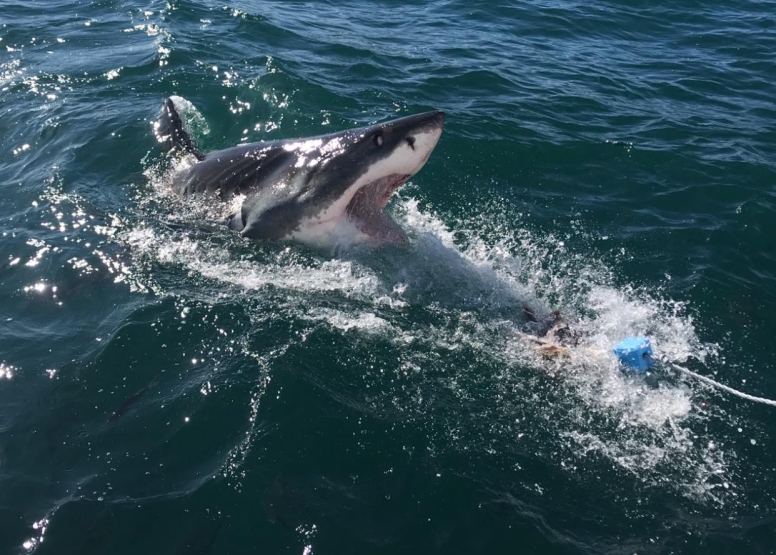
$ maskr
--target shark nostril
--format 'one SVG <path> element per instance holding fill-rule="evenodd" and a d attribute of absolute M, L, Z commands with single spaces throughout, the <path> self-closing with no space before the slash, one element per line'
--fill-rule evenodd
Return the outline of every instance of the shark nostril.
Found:
<path fill-rule="evenodd" d="M 414 150 L 415 148 L 415 138 L 411 136 L 409 136 L 405 139 L 409 146 Z"/>

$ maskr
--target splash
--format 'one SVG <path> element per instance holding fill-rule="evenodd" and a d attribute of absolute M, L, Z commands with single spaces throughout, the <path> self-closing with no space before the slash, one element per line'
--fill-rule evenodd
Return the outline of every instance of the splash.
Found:
<path fill-rule="evenodd" d="M 691 357 L 711 363 L 720 357 L 720 346 L 699 341 L 687 305 L 626 284 L 619 286 L 613 272 L 597 260 L 572 252 L 564 242 L 552 236 L 538 236 L 524 228 L 510 233 L 498 224 L 506 218 L 503 213 L 490 214 L 481 224 L 476 220 L 455 222 L 455 235 L 436 216 L 419 211 L 417 202 L 406 200 L 403 207 L 405 224 L 415 230 L 421 245 L 437 244 L 437 252 L 460 255 L 459 267 L 471 267 L 470 275 L 491 288 L 490 298 L 480 295 L 483 309 L 529 303 L 541 310 L 558 308 L 579 335 L 579 343 L 570 350 L 568 358 L 548 359 L 535 350 L 531 342 L 521 339 L 521 325 L 515 318 L 499 316 L 473 318 L 469 329 L 433 339 L 440 344 L 468 344 L 486 358 L 503 364 L 502 378 L 490 386 L 494 400 L 529 394 L 522 381 L 528 370 L 548 377 L 541 393 L 555 397 L 553 406 L 520 399 L 520 409 L 513 408 L 514 398 L 504 403 L 504 410 L 522 414 L 526 409 L 537 412 L 544 431 L 561 438 L 560 443 L 540 450 L 561 453 L 555 457 L 561 466 L 576 467 L 593 453 L 649 487 L 661 487 L 668 482 L 681 493 L 695 499 L 723 503 L 725 497 L 719 491 L 730 492 L 735 468 L 729 465 L 736 455 L 725 451 L 711 435 L 700 432 L 712 417 L 695 397 L 708 394 L 708 390 L 668 377 L 656 385 L 622 373 L 610 349 L 624 337 L 632 335 L 651 336 L 656 351 L 666 361 L 681 362 Z M 494 437 L 496 445 L 504 440 Z"/>
<path fill-rule="evenodd" d="M 393 202 L 392 211 L 411 237 L 409 247 L 381 249 L 355 248 L 337 254 L 310 250 L 296 244 L 251 244 L 222 227 L 202 224 L 225 216 L 226 206 L 206 207 L 168 193 L 169 170 L 154 166 L 146 173 L 152 186 L 138 194 L 139 224 L 123 229 L 116 237 L 140 260 L 150 260 L 173 273 L 180 270 L 198 283 L 199 294 L 216 303 L 244 302 L 260 293 L 261 303 L 253 302 L 254 324 L 281 318 L 302 326 L 301 336 L 290 336 L 272 356 L 282 358 L 285 349 L 323 328 L 349 342 L 354 336 L 389 345 L 394 358 L 384 362 L 380 375 L 364 377 L 374 382 L 368 406 L 418 421 L 435 445 L 434 452 L 484 452 L 507 457 L 516 444 L 526 445 L 571 472 L 594 459 L 607 464 L 596 466 L 601 481 L 623 473 L 642 488 L 670 489 L 702 503 L 726 504 L 738 495 L 736 455 L 707 429 L 720 415 L 702 408 L 697 396 L 709 395 L 706 388 L 670 375 L 656 384 L 622 374 L 610 348 L 628 335 L 648 335 L 663 359 L 681 363 L 691 356 L 710 363 L 721 357 L 719 346 L 699 340 L 688 305 L 618 280 L 615 272 L 601 261 L 573 249 L 556 236 L 531 232 L 516 215 L 494 207 L 470 219 L 450 219 L 425 209 L 406 193 Z M 521 310 L 526 304 L 543 314 L 558 308 L 579 334 L 579 342 L 564 359 L 547 359 L 522 337 L 527 329 Z M 149 272 L 141 270 L 135 276 L 149 290 L 163 291 L 165 286 Z M 418 391 L 440 391 L 462 402 L 456 409 Z"/>

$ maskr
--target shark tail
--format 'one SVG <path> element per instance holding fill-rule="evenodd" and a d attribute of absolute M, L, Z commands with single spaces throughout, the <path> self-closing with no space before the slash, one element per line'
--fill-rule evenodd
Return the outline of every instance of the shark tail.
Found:
<path fill-rule="evenodd" d="M 200 161 L 205 159 L 205 155 L 198 149 L 196 144 L 190 135 L 176 105 L 176 101 L 185 103 L 189 103 L 184 99 L 174 96 L 167 99 L 164 103 L 156 132 L 157 138 L 164 148 L 169 151 L 185 154 L 192 154 Z"/>

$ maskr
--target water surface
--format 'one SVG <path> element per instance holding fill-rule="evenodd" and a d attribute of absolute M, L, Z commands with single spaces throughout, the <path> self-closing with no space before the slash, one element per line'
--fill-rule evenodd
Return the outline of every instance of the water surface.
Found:
<path fill-rule="evenodd" d="M 659 356 L 757 396 L 776 398 L 772 353 L 776 298 L 776 65 L 776 5 L 771 2 L 548 2 L 379 1 L 301 2 L 119 1 L 22 3 L 2 0 L 0 8 L 0 370 L 0 547 L 3 553 L 496 553 L 768 553 L 776 551 L 774 409 L 733 397 L 670 370 L 662 371 L 657 387 L 621 373 L 608 349 L 628 335 L 649 335 Z M 411 236 L 406 248 L 317 250 L 294 244 L 255 244 L 211 223 L 214 211 L 170 196 L 152 126 L 164 99 L 173 93 L 189 99 L 198 109 L 187 114 L 203 151 L 246 142 L 314 135 L 433 109 L 447 112 L 446 133 L 426 166 L 388 207 Z M 525 303 L 544 311 L 559 308 L 584 335 L 568 361 L 545 360 L 520 338 Z"/>

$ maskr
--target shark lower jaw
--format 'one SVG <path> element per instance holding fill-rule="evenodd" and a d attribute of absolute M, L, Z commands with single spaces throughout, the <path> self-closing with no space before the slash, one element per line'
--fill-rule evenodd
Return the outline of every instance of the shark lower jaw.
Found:
<path fill-rule="evenodd" d="M 392 174 L 366 184 L 357 191 L 348 205 L 346 211 L 347 219 L 362 233 L 362 239 L 375 244 L 405 244 L 406 236 L 403 231 L 389 216 L 384 213 L 384 209 L 392 196 L 411 176 L 407 174 Z"/>
<path fill-rule="evenodd" d="M 402 245 L 406 243 L 406 235 L 399 225 L 385 213 L 384 209 L 391 197 L 411 176 L 410 174 L 391 174 L 360 186 L 346 206 L 329 211 L 323 218 L 315 217 L 304 221 L 292 232 L 282 239 L 297 240 L 314 246 L 325 247 L 333 245 L 344 246 L 362 243 L 377 245 Z"/>

